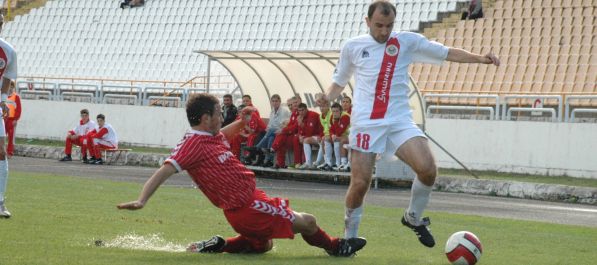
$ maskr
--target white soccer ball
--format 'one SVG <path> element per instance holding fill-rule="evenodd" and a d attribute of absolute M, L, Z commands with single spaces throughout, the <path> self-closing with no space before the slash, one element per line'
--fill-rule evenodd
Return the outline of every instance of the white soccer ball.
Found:
<path fill-rule="evenodd" d="M 479 260 L 481 256 L 482 252 L 482 246 L 480 241 L 473 233 L 466 231 L 460 231 L 452 234 L 446 243 L 445 250 L 446 255 L 448 259 L 452 264 L 457 265 L 471 265 L 476 264 Z"/>

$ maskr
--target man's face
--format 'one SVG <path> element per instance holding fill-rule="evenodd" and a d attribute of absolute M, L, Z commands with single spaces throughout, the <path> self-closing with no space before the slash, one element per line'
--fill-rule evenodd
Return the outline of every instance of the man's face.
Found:
<path fill-rule="evenodd" d="M 298 106 L 300 105 L 301 101 L 297 99 L 296 98 L 293 102 L 293 110 L 298 110 Z"/>
<path fill-rule="evenodd" d="M 395 19 L 395 15 L 392 11 L 388 16 L 384 16 L 381 10 L 381 8 L 377 8 L 374 12 L 371 18 L 367 17 L 366 20 L 367 25 L 369 28 L 370 35 L 379 43 L 385 43 L 388 39 L 393 28 Z"/>
<path fill-rule="evenodd" d="M 340 119 L 341 115 L 341 112 L 339 108 L 333 108 L 331 109 L 332 113 L 334 119 Z"/>
<path fill-rule="evenodd" d="M 305 117 L 307 113 L 307 108 L 300 108 L 299 106 L 298 111 L 298 113 L 300 117 Z"/>
<path fill-rule="evenodd" d="M 341 104 L 344 110 L 345 109 L 350 109 L 351 107 L 351 103 L 349 99 L 347 98 L 343 98 Z"/>
<path fill-rule="evenodd" d="M 98 118 L 97 121 L 99 127 L 103 127 L 105 123 L 105 120 L 101 118 Z"/>
<path fill-rule="evenodd" d="M 320 108 L 320 112 L 322 113 L 326 113 L 328 112 L 330 108 L 329 104 L 323 104 L 325 105 L 321 105 Z"/>
<path fill-rule="evenodd" d="M 243 97 L 242 100 L 242 104 L 246 106 L 251 106 L 252 104 L 251 99 L 247 97 Z"/>
<path fill-rule="evenodd" d="M 89 121 L 89 114 L 87 113 L 81 113 L 81 118 L 85 124 L 86 123 Z"/>
<path fill-rule="evenodd" d="M 228 107 L 232 105 L 232 98 L 226 97 L 224 97 L 223 100 L 223 104 Z"/>
<path fill-rule="evenodd" d="M 215 135 L 220 131 L 223 121 L 223 119 L 221 109 L 221 105 L 218 103 L 214 105 L 214 109 L 213 113 L 209 118 L 207 121 L 208 131 Z"/>
<path fill-rule="evenodd" d="M 281 104 L 281 100 L 277 98 L 272 98 L 271 100 L 271 104 L 274 109 L 278 109 L 279 108 Z"/>

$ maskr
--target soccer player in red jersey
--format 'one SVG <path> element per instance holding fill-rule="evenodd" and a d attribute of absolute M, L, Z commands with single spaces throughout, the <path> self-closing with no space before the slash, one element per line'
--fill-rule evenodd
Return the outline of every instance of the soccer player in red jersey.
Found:
<path fill-rule="evenodd" d="M 207 94 L 194 94 L 188 101 L 186 106 L 187 118 L 191 127 L 166 161 L 146 182 L 137 200 L 117 205 L 119 209 L 137 210 L 143 208 L 152 195 L 162 183 L 173 174 L 186 170 L 202 192 L 215 206 L 222 209 L 227 220 L 239 236 L 225 239 L 219 236 L 215 236 L 208 240 L 191 243 L 186 250 L 191 252 L 265 253 L 273 247 L 272 238 L 292 238 L 299 232 L 308 244 L 325 249 L 328 254 L 335 256 L 351 256 L 367 244 L 364 238 L 341 239 L 329 236 L 317 225 L 315 217 L 307 213 L 296 212 L 290 209 L 288 199 L 270 198 L 261 190 L 256 188 L 255 174 L 248 169 L 232 154 L 228 141 L 241 131 L 250 118 L 253 107 L 247 107 L 241 111 L 242 118 L 221 129 L 222 119 L 221 108 L 217 98 Z"/>

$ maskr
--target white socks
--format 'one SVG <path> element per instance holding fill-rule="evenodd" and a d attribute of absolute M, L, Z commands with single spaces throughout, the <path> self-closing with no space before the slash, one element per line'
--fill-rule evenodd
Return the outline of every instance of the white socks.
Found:
<path fill-rule="evenodd" d="M 305 158 L 305 164 L 309 165 L 310 167 L 312 160 L 312 154 L 311 145 L 306 143 L 303 143 L 304 154 Z"/>
<path fill-rule="evenodd" d="M 4 200 L 4 196 L 6 189 L 8 174 L 8 165 L 7 160 L 0 160 L 0 202 L 3 202 Z"/>
<path fill-rule="evenodd" d="M 423 212 L 429 201 L 430 195 L 432 188 L 431 186 L 427 186 L 421 182 L 416 176 L 411 187 L 411 197 L 409 206 L 406 212 L 405 216 L 411 224 L 415 225 L 419 225 L 420 220 Z"/>
<path fill-rule="evenodd" d="M 361 220 L 363 212 L 363 207 L 362 205 L 354 209 L 346 208 L 345 211 L 345 237 L 346 239 L 351 238 L 353 238 L 358 236 L 358 230 Z"/>
<path fill-rule="evenodd" d="M 325 141 L 325 163 L 331 166 L 332 164 L 331 159 L 332 161 L 332 143 L 327 141 Z"/>
<path fill-rule="evenodd" d="M 341 144 L 340 142 L 334 142 L 334 154 L 337 167 L 341 165 L 341 161 L 340 160 L 341 154 L 340 150 Z"/>
<path fill-rule="evenodd" d="M 317 165 L 321 164 L 321 163 L 324 158 L 323 155 L 324 157 L 324 149 L 322 144 L 320 142 L 319 144 L 319 148 L 317 158 L 315 164 Z"/>

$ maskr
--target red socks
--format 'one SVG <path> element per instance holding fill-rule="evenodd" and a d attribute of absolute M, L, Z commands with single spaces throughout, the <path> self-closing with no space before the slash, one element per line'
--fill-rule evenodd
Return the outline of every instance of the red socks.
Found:
<path fill-rule="evenodd" d="M 320 228 L 318 226 L 318 231 L 312 235 L 306 235 L 302 234 L 303 239 L 310 245 L 325 249 L 326 250 L 333 251 L 337 250 L 338 246 L 339 239 L 335 237 L 331 237 L 324 231 Z"/>

